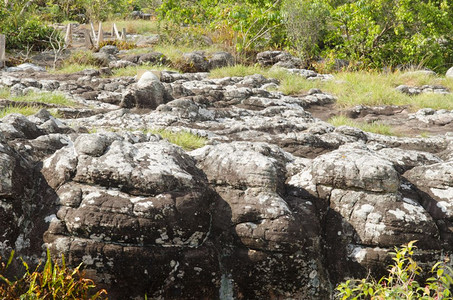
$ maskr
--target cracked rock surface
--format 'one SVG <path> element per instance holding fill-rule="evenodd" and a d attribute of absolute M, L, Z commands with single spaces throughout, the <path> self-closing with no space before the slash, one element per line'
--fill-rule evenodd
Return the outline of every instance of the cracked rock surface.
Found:
<path fill-rule="evenodd" d="M 57 119 L 44 109 L 30 117 L 13 114 L 0 119 L 0 251 L 4 257 L 13 249 L 21 256 L 35 263 L 45 255 L 46 246 L 56 258 L 64 254 L 69 265 L 76 266 L 82 262 L 88 276 L 109 290 L 110 299 L 142 299 L 145 294 L 154 299 L 329 299 L 337 283 L 351 276 L 366 276 L 370 270 L 379 277 L 390 262 L 388 251 L 412 240 L 418 240 L 417 258 L 424 264 L 432 264 L 453 252 L 453 138 L 449 133 L 426 138 L 388 137 L 345 126 L 335 127 L 314 117 L 309 111 L 313 106 L 330 106 L 336 98 L 315 88 L 300 96 L 288 96 L 274 90 L 279 81 L 258 75 L 212 79 L 208 73 L 147 72 L 138 79 L 127 77 L 115 79 L 101 77 L 101 71 L 85 71 L 65 78 L 37 73 L 1 73 L 0 84 L 22 91 L 30 87 L 42 91 L 63 90 L 82 105 L 91 104 L 80 108 L 59 108 L 65 118 Z M 188 152 L 148 131 L 163 128 L 172 131 L 187 131 L 207 138 L 207 146 Z M 425 110 L 411 116 L 429 122 L 446 122 L 450 112 Z M 263 55 L 263 63 L 297 64 L 280 52 Z M 362 108 L 355 113 L 385 113 L 392 109 Z M 308 78 L 319 77 L 298 69 L 297 73 Z"/>

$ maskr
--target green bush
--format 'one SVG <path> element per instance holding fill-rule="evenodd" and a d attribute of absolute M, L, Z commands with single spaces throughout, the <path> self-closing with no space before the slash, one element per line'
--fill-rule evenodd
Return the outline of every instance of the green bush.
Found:
<path fill-rule="evenodd" d="M 287 34 L 290 43 L 299 53 L 302 58 L 308 61 L 315 58 L 319 55 L 324 40 L 328 32 L 328 24 L 331 19 L 329 7 L 328 4 L 321 1 L 294 0 L 285 0 L 282 7 L 282 13 L 284 17 Z"/>
<path fill-rule="evenodd" d="M 421 274 L 422 270 L 413 258 L 415 241 L 412 241 L 398 249 L 395 246 L 395 252 L 392 252 L 394 264 L 388 268 L 389 274 L 383 277 L 378 281 L 372 278 L 366 278 L 358 280 L 348 280 L 340 284 L 337 288 L 339 292 L 338 298 L 343 300 L 350 299 L 442 299 L 452 299 L 453 295 L 451 289 L 453 282 L 453 269 L 445 264 L 447 262 L 439 262 L 434 265 L 431 270 L 433 276 L 427 279 L 425 284 L 421 285 L 416 279 Z"/>
<path fill-rule="evenodd" d="M 100 290 L 95 293 L 93 291 L 96 287 L 92 280 L 85 278 L 83 272 L 80 271 L 81 264 L 73 270 L 66 267 L 64 256 L 62 256 L 61 262 L 61 266 L 51 259 L 49 251 L 47 251 L 47 259 L 45 264 L 42 268 L 39 264 L 34 271 L 31 271 L 27 263 L 22 260 L 23 265 L 26 271 L 22 277 L 16 280 L 10 280 L 4 274 L 11 263 L 14 255 L 14 251 L 10 254 L 9 261 L 0 263 L 0 295 L 1 299 L 34 299 L 38 300 L 51 299 L 105 299 L 107 292 L 104 290 Z"/>
<path fill-rule="evenodd" d="M 42 23 L 39 16 L 34 13 L 37 11 L 37 6 L 29 3 L 32 1 L 16 0 L 18 1 L 2 2 L 0 4 L 0 32 L 6 36 L 6 45 L 7 49 L 31 50 L 40 51 L 51 47 L 51 44 L 62 40 L 62 36 L 55 31 L 55 29 Z"/>
<path fill-rule="evenodd" d="M 284 44 L 286 35 L 283 26 L 280 10 L 280 1 L 264 0 L 245 0 L 241 1 L 225 0 L 203 0 L 199 1 L 189 0 L 180 1 L 170 0 L 164 0 L 162 4 L 157 11 L 160 20 L 169 21 L 178 25 L 207 27 L 211 30 L 219 31 L 223 31 L 223 34 L 234 40 L 234 44 L 238 52 L 246 52 L 263 50 L 272 47 L 280 47 Z"/>

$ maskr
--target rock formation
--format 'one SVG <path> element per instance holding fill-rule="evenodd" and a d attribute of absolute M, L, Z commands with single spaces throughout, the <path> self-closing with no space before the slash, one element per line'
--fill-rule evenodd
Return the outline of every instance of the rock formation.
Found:
<path fill-rule="evenodd" d="M 452 251 L 453 191 L 453 139 L 449 133 L 428 138 L 387 137 L 344 126 L 335 127 L 314 117 L 307 111 L 310 107 L 332 104 L 336 98 L 316 89 L 294 98 L 271 90 L 280 82 L 259 75 L 213 79 L 206 73 L 179 74 L 174 72 L 146 73 L 137 81 L 132 77 L 102 78 L 100 71 L 85 71 L 79 74 L 62 77 L 40 73 L 1 73 L 0 84 L 21 91 L 31 87 L 37 90 L 62 91 L 82 105 L 91 105 L 84 108 L 59 108 L 65 119 L 55 119 L 45 109 L 32 116 L 9 115 L 0 120 L 0 225 L 4 232 L 0 237 L 0 254 L 5 255 L 14 248 L 19 255 L 34 262 L 41 258 L 47 246 L 55 257 L 64 254 L 69 264 L 75 266 L 82 262 L 88 275 L 109 291 L 111 299 L 143 298 L 168 299 L 328 299 L 334 286 L 348 276 L 364 276 L 370 269 L 379 275 L 389 263 L 388 250 L 412 240 L 418 240 L 418 259 L 429 265 Z M 208 145 L 189 153 L 146 130 L 151 128 L 163 128 L 176 131 L 185 130 L 208 138 Z M 413 118 L 427 118 L 441 113 L 414 114 Z M 87 133 L 89 128 L 97 128 L 97 133 Z"/>

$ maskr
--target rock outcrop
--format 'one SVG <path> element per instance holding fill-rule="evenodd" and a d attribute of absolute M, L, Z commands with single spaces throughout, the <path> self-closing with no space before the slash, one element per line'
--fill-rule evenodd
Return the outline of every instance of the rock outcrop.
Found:
<path fill-rule="evenodd" d="M 92 70 L 63 78 L 53 75 L 2 73 L 0 80 L 2 86 L 64 92 L 85 108 L 58 108 L 67 119 L 57 119 L 45 110 L 28 117 L 13 114 L 0 119 L 0 224 L 4 234 L 0 236 L 0 255 L 7 255 L 12 249 L 34 264 L 43 257 L 46 246 L 56 258 L 64 254 L 69 265 L 75 266 L 82 263 L 88 276 L 109 290 L 111 299 L 139 299 L 143 297 L 173 299 L 329 299 L 334 286 L 348 276 L 365 276 L 369 269 L 379 276 L 389 263 L 389 250 L 413 240 L 418 240 L 417 258 L 424 264 L 429 264 L 452 252 L 453 192 L 453 138 L 448 134 L 426 138 L 388 137 L 345 126 L 335 127 L 312 116 L 307 110 L 314 106 L 332 105 L 336 98 L 317 89 L 291 97 L 275 91 L 278 81 L 260 75 L 212 79 L 206 73 L 146 72 L 139 78 L 101 78 L 101 71 Z M 188 152 L 147 131 L 153 127 L 175 131 L 186 131 L 206 137 L 208 141 L 204 147 Z M 449 111 L 421 111 L 410 116 L 428 122 L 451 116 Z M 321 77 L 298 69 L 301 77 Z M 372 109 L 357 108 L 357 116 Z M 97 133 L 88 133 L 87 128 L 95 128 Z"/>

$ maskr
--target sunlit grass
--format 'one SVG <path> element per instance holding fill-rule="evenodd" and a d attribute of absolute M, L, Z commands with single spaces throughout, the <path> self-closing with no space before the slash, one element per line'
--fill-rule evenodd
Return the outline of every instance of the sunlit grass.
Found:
<path fill-rule="evenodd" d="M 63 67 L 53 70 L 49 70 L 48 72 L 52 74 L 69 74 L 78 72 L 89 69 L 99 69 L 99 66 L 87 64 L 79 64 L 75 63 L 73 64 L 68 64 L 63 66 Z"/>
<path fill-rule="evenodd" d="M 210 77 L 212 78 L 235 77 L 235 76 L 242 77 L 250 75 L 258 74 L 267 75 L 268 71 L 258 66 L 247 66 L 238 64 L 238 65 L 231 66 L 220 68 L 215 69 L 210 72 Z"/>
<path fill-rule="evenodd" d="M 110 20 L 102 23 L 102 27 L 104 32 L 111 32 L 113 24 L 115 23 L 119 32 L 121 33 L 122 28 L 126 28 L 127 34 L 139 34 L 154 33 L 158 33 L 158 22 L 155 20 L 144 20 L 140 19 L 134 20 L 126 20 Z M 96 31 L 97 32 L 99 25 L 98 23 L 93 24 Z M 91 29 L 90 25 L 85 25 L 86 28 Z"/>
<path fill-rule="evenodd" d="M 52 104 L 60 106 L 71 107 L 76 107 L 77 103 L 69 99 L 64 95 L 60 93 L 56 93 L 48 92 L 37 93 L 33 92 L 26 95 L 20 96 L 11 96 L 9 88 L 0 88 L 0 99 L 6 99 L 14 102 L 18 102 L 18 104 L 8 106 L 4 108 L 0 109 L 0 118 L 12 113 L 18 113 L 27 116 L 37 113 L 41 109 L 46 107 L 39 104 Z M 60 117 L 57 113 L 50 108 L 50 112 L 56 117 Z"/>
<path fill-rule="evenodd" d="M 153 47 L 154 51 L 160 52 L 164 54 L 170 61 L 174 62 L 181 58 L 184 53 L 196 51 L 205 51 L 207 54 L 217 52 L 223 50 L 221 48 L 215 45 L 208 46 L 198 45 L 182 45 L 164 44 L 160 44 Z"/>
<path fill-rule="evenodd" d="M 14 113 L 21 114 L 25 116 L 29 116 L 34 114 L 38 112 L 41 108 L 42 107 L 36 106 L 8 106 L 0 109 L 0 118 L 2 118 L 6 116 L 7 115 Z"/>
<path fill-rule="evenodd" d="M 329 119 L 328 122 L 336 127 L 341 126 L 345 126 L 354 127 L 366 132 L 369 132 L 383 135 L 392 136 L 398 136 L 399 134 L 393 130 L 390 126 L 377 122 L 368 123 L 362 122 L 358 122 L 352 119 L 348 118 L 344 116 L 336 116 Z"/>
<path fill-rule="evenodd" d="M 189 151 L 199 148 L 203 147 L 206 143 L 208 139 L 186 131 L 182 131 L 174 132 L 169 130 L 161 129 L 150 129 L 145 131 L 147 133 L 158 134 L 163 138 L 167 140 L 171 143 L 179 146 L 183 148 L 184 150 Z"/>
<path fill-rule="evenodd" d="M 268 69 L 255 66 L 247 66 L 239 65 L 236 66 L 217 69 L 211 72 L 211 77 L 216 78 L 230 76 L 244 76 L 254 74 L 261 74 L 265 76 L 278 79 L 280 82 L 279 90 L 284 93 L 290 95 L 304 94 L 313 88 L 318 88 L 325 92 L 336 96 L 337 100 L 336 105 L 340 107 L 352 107 L 358 105 L 374 106 L 387 105 L 408 105 L 414 110 L 422 108 L 444 109 L 453 110 L 453 94 L 446 94 L 427 93 L 416 96 L 409 96 L 394 89 L 401 84 L 412 86 L 433 85 L 441 85 L 446 87 L 453 91 L 453 79 L 413 72 L 378 73 L 372 72 L 342 72 L 334 74 L 335 78 L 329 81 L 307 80 L 300 76 L 276 69 Z"/>

